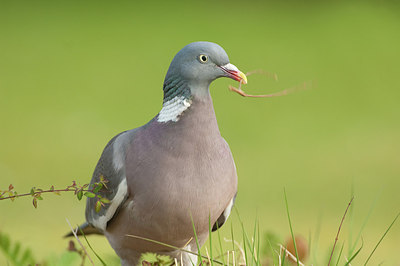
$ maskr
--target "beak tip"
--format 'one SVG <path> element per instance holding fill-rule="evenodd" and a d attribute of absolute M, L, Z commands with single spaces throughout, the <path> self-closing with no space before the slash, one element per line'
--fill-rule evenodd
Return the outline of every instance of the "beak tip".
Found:
<path fill-rule="evenodd" d="M 239 75 L 241 79 L 240 80 L 241 83 L 243 84 L 247 84 L 247 78 L 245 74 L 241 72 L 240 71 Z"/>
<path fill-rule="evenodd" d="M 243 84 L 247 84 L 247 78 L 245 74 L 238 69 L 235 65 L 229 63 L 227 64 L 219 67 L 225 72 L 225 74 L 224 76 L 231 78 L 242 83 Z"/>

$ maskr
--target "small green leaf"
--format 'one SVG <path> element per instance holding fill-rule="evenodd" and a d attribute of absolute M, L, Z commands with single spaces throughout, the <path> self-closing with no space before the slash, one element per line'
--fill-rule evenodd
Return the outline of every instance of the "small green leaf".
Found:
<path fill-rule="evenodd" d="M 33 197 L 35 191 L 35 187 L 32 187 L 30 191 L 30 193 Z"/>
<path fill-rule="evenodd" d="M 39 200 L 43 200 L 42 196 L 40 195 L 42 194 L 36 194 L 35 198 L 37 198 Z"/>
<path fill-rule="evenodd" d="M 153 264 L 153 263 L 157 263 L 158 262 L 157 255 L 158 254 L 148 252 L 147 253 L 143 253 L 141 256 L 140 260 L 143 261 Z"/>
<path fill-rule="evenodd" d="M 37 207 L 37 198 L 33 198 L 33 205 L 36 209 Z"/>
<path fill-rule="evenodd" d="M 174 261 L 170 256 L 166 255 L 157 255 L 157 257 L 159 265 L 171 265 L 175 262 Z"/>
<path fill-rule="evenodd" d="M 77 196 L 78 200 L 81 200 L 83 195 L 83 191 L 81 190 L 80 189 L 77 193 Z"/>
<path fill-rule="evenodd" d="M 103 203 L 108 204 L 111 202 L 109 199 L 103 197 L 101 199 L 100 197 L 100 201 Z"/>
<path fill-rule="evenodd" d="M 104 185 L 105 188 L 108 188 L 106 184 L 108 183 L 108 180 L 105 179 L 103 175 L 101 175 L 100 178 L 100 183 Z"/>
<path fill-rule="evenodd" d="M 54 191 L 54 187 L 53 184 L 50 188 L 50 191 Z"/>
<path fill-rule="evenodd" d="M 96 185 L 93 191 L 94 193 L 98 193 L 101 189 L 103 186 L 103 184 L 101 183 L 96 183 Z"/>
<path fill-rule="evenodd" d="M 97 213 L 100 212 L 101 208 L 101 203 L 99 199 L 96 203 L 95 210 Z"/>
<path fill-rule="evenodd" d="M 84 193 L 85 196 L 89 198 L 94 198 L 96 195 L 93 193 L 88 191 Z"/>

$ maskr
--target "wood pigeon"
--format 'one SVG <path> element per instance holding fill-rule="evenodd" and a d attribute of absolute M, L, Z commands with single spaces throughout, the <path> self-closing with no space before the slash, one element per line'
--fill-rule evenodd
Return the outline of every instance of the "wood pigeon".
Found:
<path fill-rule="evenodd" d="M 193 223 L 201 247 L 209 235 L 209 221 L 214 231 L 223 225 L 231 212 L 237 191 L 237 175 L 234 161 L 228 144 L 220 134 L 209 89 L 210 83 L 219 77 L 228 77 L 246 84 L 248 79 L 238 68 L 229 62 L 228 56 L 221 46 L 210 42 L 195 42 L 187 45 L 174 56 L 167 73 L 163 86 L 164 95 L 162 109 L 151 121 L 140 127 L 120 133 L 110 140 L 103 152 L 94 171 L 91 186 L 102 178 L 109 182 L 99 191 L 99 195 L 110 200 L 98 213 L 95 209 L 96 198 L 87 198 L 86 213 L 86 223 L 81 227 L 90 234 L 97 230 L 106 236 L 110 244 L 120 258 L 122 265 L 136 265 L 142 253 L 149 252 L 168 255 L 187 265 L 197 264 L 196 256 L 144 240 L 127 236 L 132 235 L 147 238 L 198 253 L 193 227 Z"/>

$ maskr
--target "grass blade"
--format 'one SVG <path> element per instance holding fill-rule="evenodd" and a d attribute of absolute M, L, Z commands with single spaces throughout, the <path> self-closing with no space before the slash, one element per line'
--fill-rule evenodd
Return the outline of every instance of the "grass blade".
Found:
<path fill-rule="evenodd" d="M 79 229 L 87 244 L 91 250 L 100 261 L 101 262 L 103 266 L 106 266 L 106 264 L 102 259 L 94 250 L 87 239 L 82 229 L 78 226 L 77 226 Z"/>
<path fill-rule="evenodd" d="M 282 259 L 281 264 L 280 266 L 284 266 L 285 264 L 286 254 L 286 250 L 287 250 L 285 246 Z M 282 246 L 281 249 L 282 251 Z"/>
<path fill-rule="evenodd" d="M 232 251 L 236 250 L 235 249 L 234 234 L 233 225 L 231 221 L 231 232 L 232 246 Z"/>
<path fill-rule="evenodd" d="M 284 196 L 285 200 L 286 208 L 288 219 L 290 229 L 293 242 L 295 250 L 295 254 L 297 259 L 297 266 L 299 266 L 299 258 L 296 243 L 292 227 L 290 216 L 288 204 L 286 192 L 285 188 L 284 191 Z"/>
<path fill-rule="evenodd" d="M 238 212 L 237 208 L 235 208 L 236 213 L 237 215 L 242 228 L 243 236 L 243 247 L 245 255 L 245 259 L 246 265 L 249 265 L 247 253 L 247 247 L 250 248 L 252 246 L 250 241 L 246 233 L 243 222 L 242 221 Z"/>
<path fill-rule="evenodd" d="M 346 262 L 345 266 L 350 265 L 350 263 L 359 253 L 363 247 L 363 241 L 362 239 L 362 244 L 360 248 L 353 254 L 355 255 L 352 255 L 350 259 Z"/>
<path fill-rule="evenodd" d="M 336 266 L 340 265 L 339 264 L 340 259 L 343 251 L 344 245 L 344 243 L 343 243 L 339 254 L 337 260 Z"/>
<path fill-rule="evenodd" d="M 358 234 L 353 245 L 351 247 L 349 251 L 349 256 L 350 256 L 356 247 L 363 231 L 366 226 L 369 219 L 372 213 L 375 208 L 378 201 L 382 193 L 383 189 L 381 189 L 377 194 L 374 199 L 369 209 L 368 213 L 361 226 Z M 352 215 L 352 209 L 354 208 L 351 208 L 350 212 Z M 348 230 L 351 231 L 353 230 Z M 349 243 L 351 243 L 350 241 Z"/>
<path fill-rule="evenodd" d="M 310 254 L 313 254 L 312 258 L 313 262 L 314 266 L 315 265 L 317 261 L 316 254 L 318 254 L 317 250 L 319 243 L 319 238 L 321 229 L 322 219 L 322 213 L 320 212 L 318 216 L 316 227 L 316 230 L 314 234 L 314 239 L 312 248 L 312 250 L 310 246 Z"/>
<path fill-rule="evenodd" d="M 369 256 L 366 261 L 364 265 L 368 265 L 367 264 L 374 253 L 386 235 L 389 231 L 400 215 L 400 212 L 395 218 L 388 228 L 382 236 L 378 242 Z"/>
<path fill-rule="evenodd" d="M 212 249 L 213 251 L 212 242 L 212 236 L 211 232 L 212 234 L 211 218 L 209 215 L 209 241 L 210 253 L 210 257 L 213 258 Z M 214 264 L 213 260 L 211 260 L 211 266 L 215 265 Z"/>
<path fill-rule="evenodd" d="M 261 265 L 260 250 L 260 235 L 259 222 L 257 222 L 257 232 L 258 236 L 257 249 L 257 257 L 258 265 Z"/>
<path fill-rule="evenodd" d="M 196 231 L 195 226 L 192 215 L 190 215 L 191 217 L 192 225 L 195 238 L 196 244 L 198 251 L 198 258 L 200 261 L 200 265 L 203 265 L 203 262 L 200 248 L 201 248 L 199 244 L 198 237 Z M 206 257 L 207 259 L 209 258 L 207 257 Z"/>
<path fill-rule="evenodd" d="M 348 213 L 349 218 L 348 219 L 349 223 L 348 238 L 348 253 L 347 257 L 350 257 L 356 247 L 356 245 L 355 243 L 352 247 L 353 239 L 353 234 L 354 228 L 353 230 L 354 224 L 354 204 L 352 204 L 352 205 L 349 209 L 349 215 Z M 353 198 L 355 194 L 354 179 L 353 177 L 351 184 L 351 189 L 350 198 Z M 357 239 L 356 242 L 358 241 Z"/>
<path fill-rule="evenodd" d="M 273 264 L 274 266 L 276 265 L 275 262 L 275 256 L 274 258 L 275 251 L 272 246 L 271 242 L 269 238 L 267 238 L 267 241 L 271 250 L 271 254 L 273 262 Z M 278 265 L 279 263 L 279 257 L 278 259 Z"/>
<path fill-rule="evenodd" d="M 205 259 L 209 259 L 208 258 L 207 256 L 202 256 L 198 253 L 188 250 L 181 248 L 155 240 L 144 237 L 133 235 L 125 235 L 125 236 L 143 240 L 153 243 L 170 248 L 184 252 L 188 253 L 193 255 L 200 256 Z M 225 265 L 221 262 L 213 259 L 214 263 L 220 264 L 221 265 Z"/>
<path fill-rule="evenodd" d="M 86 249 L 81 242 L 77 234 L 77 230 L 74 230 L 71 225 L 68 219 L 66 217 L 66 220 L 75 238 L 81 247 L 83 251 L 86 255 L 90 261 L 92 265 L 95 265 L 93 261 L 89 255 Z"/>
<path fill-rule="evenodd" d="M 252 245 L 251 254 L 253 259 L 252 261 L 252 265 L 254 260 L 257 266 L 257 260 L 255 252 L 256 250 L 256 245 L 255 247 L 256 241 L 256 237 L 257 219 L 255 222 L 253 236 L 252 243 L 253 241 Z"/>
<path fill-rule="evenodd" d="M 224 257 L 225 255 L 223 250 L 221 238 L 220 233 L 219 226 L 217 222 L 217 233 L 219 245 L 220 253 L 222 257 L 223 262 L 224 261 Z"/>
<path fill-rule="evenodd" d="M 247 257 L 248 259 L 247 252 L 246 239 L 246 235 L 243 227 L 243 223 L 242 225 L 243 235 L 243 247 L 245 255 L 245 264 L 248 265 L 248 261 Z"/>

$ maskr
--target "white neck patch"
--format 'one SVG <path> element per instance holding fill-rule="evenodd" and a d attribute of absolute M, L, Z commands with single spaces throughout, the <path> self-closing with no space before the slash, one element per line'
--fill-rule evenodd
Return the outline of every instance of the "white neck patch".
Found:
<path fill-rule="evenodd" d="M 179 116 L 192 105 L 192 101 L 188 99 L 183 96 L 177 96 L 172 99 L 163 103 L 163 107 L 159 113 L 157 120 L 159 122 L 166 122 L 171 121 L 176 122 L 179 120 Z"/>

